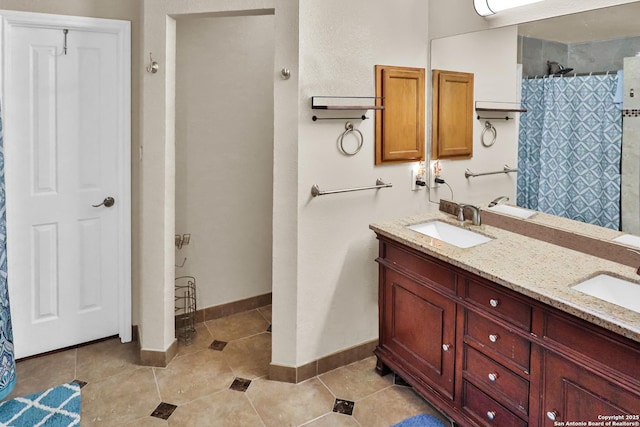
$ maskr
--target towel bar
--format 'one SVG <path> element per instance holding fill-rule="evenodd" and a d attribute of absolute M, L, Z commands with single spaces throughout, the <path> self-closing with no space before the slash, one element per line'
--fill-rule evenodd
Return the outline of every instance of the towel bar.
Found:
<path fill-rule="evenodd" d="M 518 170 L 517 169 L 513 169 L 509 166 L 508 165 L 504 165 L 503 170 L 499 171 L 480 173 L 474 173 L 472 172 L 468 169 L 465 170 L 465 178 L 476 177 L 480 176 L 498 174 L 505 173 L 505 174 L 518 172 Z"/>
<path fill-rule="evenodd" d="M 347 189 L 333 190 L 322 191 L 317 185 L 313 185 L 311 191 L 312 196 L 315 197 L 323 195 L 333 194 L 340 193 L 356 191 L 368 190 L 373 189 L 378 189 L 392 187 L 392 183 L 386 183 L 379 178 L 376 181 L 376 185 L 372 186 L 351 188 Z"/>

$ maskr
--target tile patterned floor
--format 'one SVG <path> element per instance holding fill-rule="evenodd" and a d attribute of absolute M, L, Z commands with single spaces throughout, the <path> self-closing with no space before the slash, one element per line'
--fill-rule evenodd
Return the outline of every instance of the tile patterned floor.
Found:
<path fill-rule="evenodd" d="M 86 383 L 82 389 L 82 426 L 123 426 L 138 427 L 171 426 L 278 427 L 291 426 L 320 427 L 386 427 L 421 412 L 436 415 L 449 425 L 446 419 L 392 374 L 382 377 L 376 374 L 374 357 L 334 370 L 296 385 L 267 380 L 271 351 L 271 306 L 199 324 L 194 342 L 189 346 L 180 346 L 178 355 L 165 369 L 137 366 L 137 344 L 121 344 L 116 338 L 79 348 L 19 362 L 17 366 L 18 384 L 10 397 L 21 396 L 49 388 L 75 379 Z"/>

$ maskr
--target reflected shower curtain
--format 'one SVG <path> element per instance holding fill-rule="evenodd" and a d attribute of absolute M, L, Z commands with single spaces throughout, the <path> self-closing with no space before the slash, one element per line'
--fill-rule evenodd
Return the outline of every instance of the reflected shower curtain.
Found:
<path fill-rule="evenodd" d="M 13 341 L 8 292 L 7 275 L 6 236 L 6 206 L 4 172 L 4 155 L 2 133 L 2 121 L 0 116 L 0 400 L 6 397 L 12 390 L 15 384 L 16 378 L 15 363 L 13 347 Z"/>
<path fill-rule="evenodd" d="M 522 207 L 618 230 L 620 226 L 621 156 L 622 131 L 621 112 L 613 102 L 617 83 L 617 75 L 608 75 L 531 79 L 524 79 L 522 85 L 522 104 L 528 110 L 520 116 L 518 156 L 517 204 Z"/>

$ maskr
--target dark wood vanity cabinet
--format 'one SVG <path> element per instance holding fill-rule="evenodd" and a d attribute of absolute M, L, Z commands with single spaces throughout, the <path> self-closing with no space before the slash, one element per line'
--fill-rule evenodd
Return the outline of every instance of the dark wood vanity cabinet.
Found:
<path fill-rule="evenodd" d="M 539 426 L 555 426 L 559 422 L 572 420 L 597 422 L 602 420 L 601 416 L 621 416 L 620 420 L 640 422 L 640 399 L 638 395 L 626 390 L 618 384 L 617 377 L 601 376 L 588 371 L 586 367 L 572 362 L 550 351 L 545 352 L 543 372 L 544 378 L 543 398 Z"/>
<path fill-rule="evenodd" d="M 393 262 L 399 261 L 412 270 L 382 268 L 379 292 L 380 306 L 380 344 L 377 351 L 385 356 L 388 366 L 405 378 L 411 377 L 418 387 L 426 388 L 447 400 L 453 399 L 454 389 L 456 304 L 450 295 L 455 284 L 455 274 L 443 266 L 411 255 L 396 246 L 387 247 L 387 258 Z M 425 274 L 437 280 L 426 279 Z"/>
<path fill-rule="evenodd" d="M 392 370 L 413 386 L 415 390 L 457 423 L 466 426 L 553 426 L 568 421 L 599 422 L 599 416 L 614 415 L 632 416 L 640 413 L 640 344 L 624 338 L 446 263 L 379 235 L 380 242 L 379 265 L 379 344 L 375 351 L 378 360 L 377 371 L 382 374 Z"/>
<path fill-rule="evenodd" d="M 539 425 L 554 426 L 557 421 L 580 420 L 596 422 L 601 421 L 600 416 L 621 416 L 620 421 L 635 422 L 640 423 L 640 394 L 638 384 L 640 377 L 640 346 L 633 342 L 625 340 L 619 340 L 599 328 L 591 328 L 588 324 L 560 315 L 546 314 L 542 334 L 548 347 L 543 354 L 541 374 L 542 395 Z"/>
<path fill-rule="evenodd" d="M 409 375 L 448 399 L 452 399 L 454 390 L 455 338 L 455 303 L 449 298 L 443 296 L 414 280 L 395 271 L 386 269 L 384 273 L 384 312 L 383 316 L 384 322 L 381 348 L 391 357 L 397 360 L 407 371 L 405 375 Z"/>

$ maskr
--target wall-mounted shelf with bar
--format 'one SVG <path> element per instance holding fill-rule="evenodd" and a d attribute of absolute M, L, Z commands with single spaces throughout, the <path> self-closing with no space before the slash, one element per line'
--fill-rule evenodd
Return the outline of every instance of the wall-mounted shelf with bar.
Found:
<path fill-rule="evenodd" d="M 483 119 L 504 120 L 511 120 L 514 119 L 507 114 L 515 112 L 520 113 L 526 112 L 528 111 L 518 103 L 512 102 L 499 102 L 479 101 L 475 101 L 475 108 L 476 112 L 499 113 L 508 113 L 504 116 L 481 117 L 478 113 L 477 118 L 479 120 Z"/>
<path fill-rule="evenodd" d="M 336 110 L 381 110 L 385 107 L 380 105 L 375 105 L 376 99 L 381 99 L 381 97 L 369 96 L 371 97 L 351 96 L 311 96 L 311 109 Z M 366 99 L 371 100 L 371 104 L 354 104 L 355 101 L 361 102 Z"/>
<path fill-rule="evenodd" d="M 368 97 L 358 96 L 311 96 L 311 108 L 317 110 L 351 111 L 358 110 L 381 110 L 385 107 L 381 105 L 375 105 L 377 100 L 382 98 L 373 96 Z M 324 117 L 312 116 L 312 121 L 323 120 L 341 120 L 345 119 L 360 120 L 365 120 L 369 118 L 363 114 L 358 117 Z"/>

